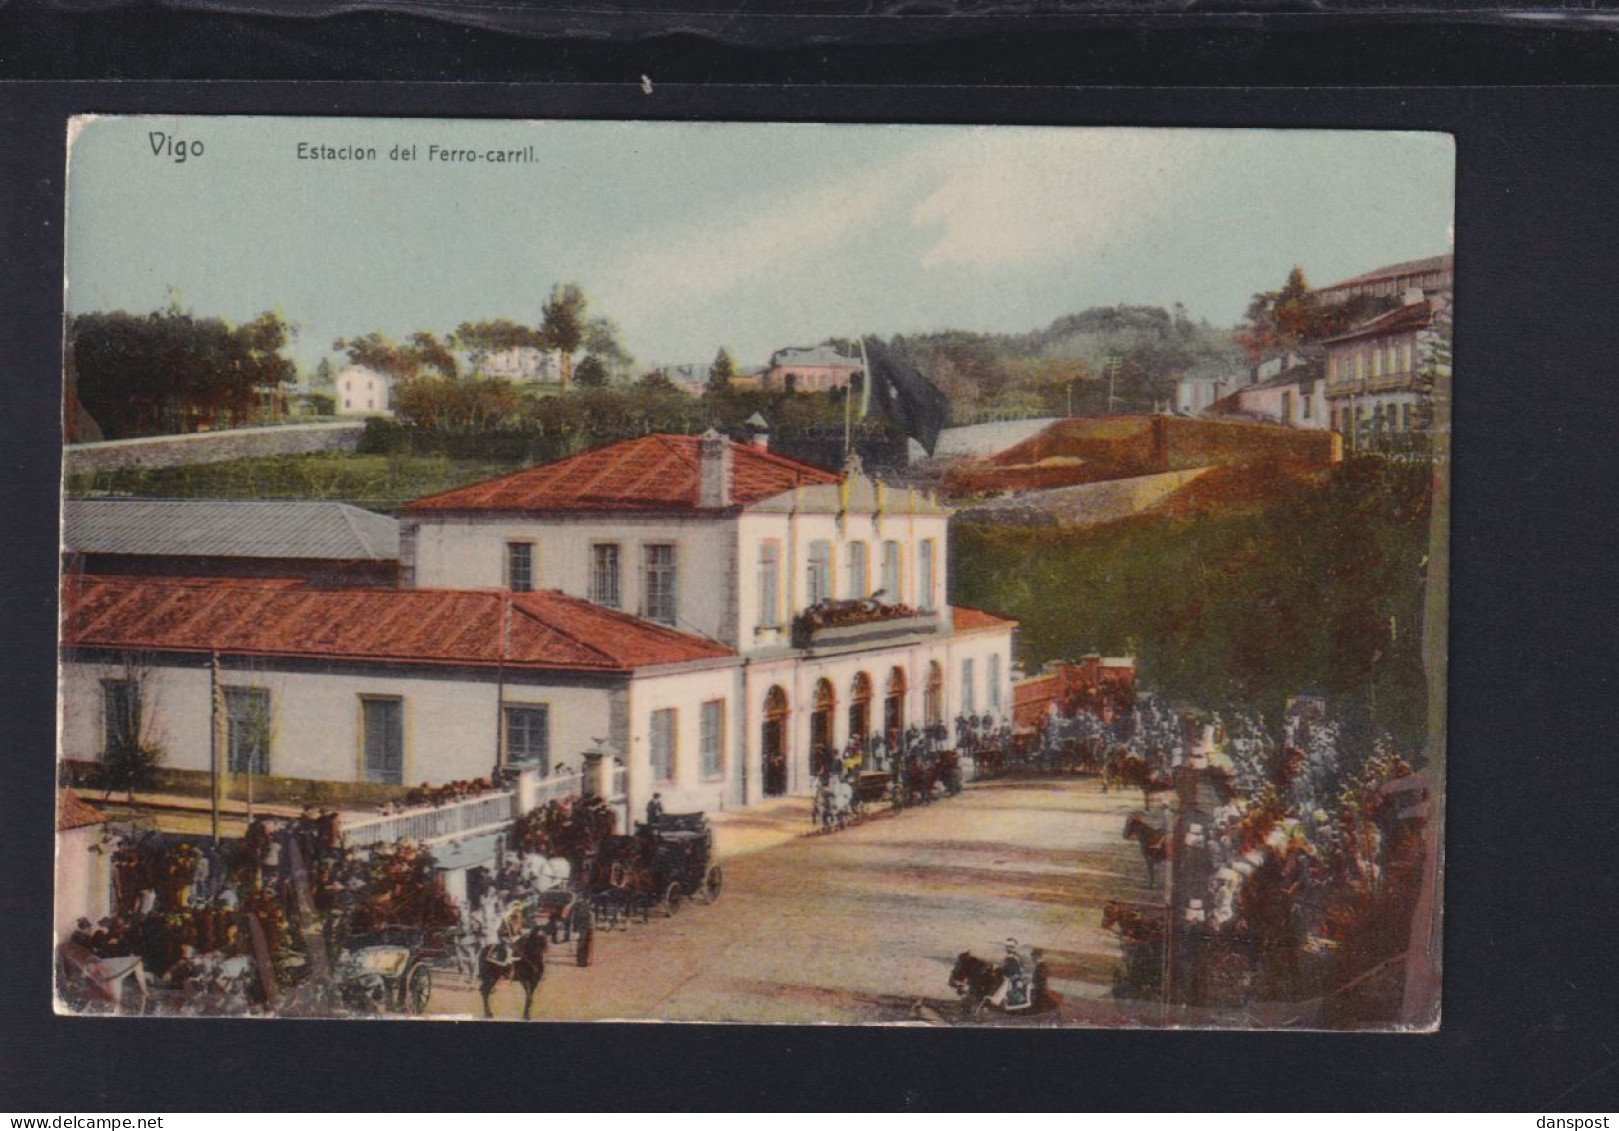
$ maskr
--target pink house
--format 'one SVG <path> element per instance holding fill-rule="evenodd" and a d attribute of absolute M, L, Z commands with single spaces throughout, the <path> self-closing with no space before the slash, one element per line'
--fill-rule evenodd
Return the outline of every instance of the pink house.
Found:
<path fill-rule="evenodd" d="M 854 375 L 863 372 L 862 360 L 842 355 L 828 344 L 805 349 L 790 348 L 777 351 L 772 357 L 770 366 L 761 380 L 761 386 L 766 390 L 794 392 L 820 392 L 847 387 Z"/>

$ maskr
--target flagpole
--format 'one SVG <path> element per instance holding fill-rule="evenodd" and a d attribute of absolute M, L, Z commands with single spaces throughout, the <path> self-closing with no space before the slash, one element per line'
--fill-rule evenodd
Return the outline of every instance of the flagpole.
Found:
<path fill-rule="evenodd" d="M 863 374 L 861 404 L 861 416 L 862 420 L 868 415 L 871 387 L 873 383 L 873 376 L 868 357 L 864 336 L 859 337 Z"/>

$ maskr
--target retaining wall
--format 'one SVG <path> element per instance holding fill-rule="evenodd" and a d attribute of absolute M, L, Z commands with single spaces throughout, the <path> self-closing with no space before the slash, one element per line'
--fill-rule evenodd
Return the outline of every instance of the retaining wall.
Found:
<path fill-rule="evenodd" d="M 109 471 L 163 468 L 231 461 L 246 458 L 357 450 L 366 426 L 362 420 L 247 428 L 201 433 L 64 445 L 64 471 L 68 475 Z"/>

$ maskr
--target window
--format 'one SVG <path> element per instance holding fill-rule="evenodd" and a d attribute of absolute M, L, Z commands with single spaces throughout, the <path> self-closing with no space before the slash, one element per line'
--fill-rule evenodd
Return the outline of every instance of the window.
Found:
<path fill-rule="evenodd" d="M 403 716 L 402 701 L 397 699 L 363 699 L 363 741 L 365 782 L 388 784 L 403 784 L 404 776 L 403 753 Z"/>
<path fill-rule="evenodd" d="M 616 609 L 621 608 L 620 565 L 619 545 L 615 543 L 599 543 L 591 547 L 592 556 L 590 580 L 590 598 L 593 602 L 603 606 Z"/>
<path fill-rule="evenodd" d="M 104 749 L 111 750 L 138 740 L 141 722 L 141 699 L 139 686 L 134 680 L 123 679 L 103 681 L 104 732 Z"/>
<path fill-rule="evenodd" d="M 922 609 L 929 610 L 935 607 L 936 589 L 936 542 L 932 539 L 924 539 L 920 545 L 919 569 L 920 573 L 918 603 Z"/>
<path fill-rule="evenodd" d="M 1374 346 L 1371 351 L 1371 376 L 1375 378 L 1381 375 L 1383 354 L 1380 347 Z"/>
<path fill-rule="evenodd" d="M 671 626 L 675 625 L 677 618 L 675 546 L 670 544 L 645 545 L 645 594 L 646 616 L 654 621 Z"/>
<path fill-rule="evenodd" d="M 780 544 L 774 540 L 761 542 L 759 560 L 759 623 L 761 627 L 778 627 L 780 623 Z"/>
<path fill-rule="evenodd" d="M 1403 350 L 1403 371 L 1408 373 L 1413 371 L 1413 349 L 1411 341 L 1409 339 L 1404 343 Z"/>
<path fill-rule="evenodd" d="M 509 767 L 537 767 L 543 770 L 549 766 L 549 708 L 544 705 L 505 706 L 505 760 Z"/>
<path fill-rule="evenodd" d="M 868 545 L 863 541 L 851 541 L 847 547 L 846 597 L 850 599 L 863 599 L 870 596 L 868 564 Z"/>
<path fill-rule="evenodd" d="M 702 703 L 700 718 L 700 761 L 702 776 L 710 778 L 721 776 L 723 771 L 723 753 L 725 722 L 725 704 L 723 700 L 713 700 Z"/>
<path fill-rule="evenodd" d="M 227 764 L 230 773 L 269 774 L 270 720 L 270 695 L 267 689 L 231 687 L 224 690 L 227 731 Z"/>
<path fill-rule="evenodd" d="M 902 601 L 902 582 L 900 548 L 896 541 L 885 541 L 882 546 L 882 584 L 884 603 L 895 604 Z"/>
<path fill-rule="evenodd" d="M 650 719 L 650 732 L 649 737 L 651 765 L 654 779 L 660 782 L 669 782 L 674 780 L 676 764 L 676 731 L 677 713 L 674 708 L 652 711 Z"/>
<path fill-rule="evenodd" d="M 940 724 L 943 720 L 943 691 L 944 675 L 942 666 L 937 661 L 929 663 L 927 683 L 924 694 L 924 712 L 926 720 L 930 725 Z"/>
<path fill-rule="evenodd" d="M 824 540 L 817 540 L 810 543 L 808 554 L 808 570 L 807 593 L 808 603 L 812 605 L 832 598 L 832 553 L 830 541 Z"/>
<path fill-rule="evenodd" d="M 991 713 L 999 713 L 1002 708 L 1001 677 L 1001 656 L 996 653 L 989 655 L 987 663 L 987 698 Z"/>
<path fill-rule="evenodd" d="M 974 692 L 974 662 L 971 658 L 962 660 L 961 671 L 961 714 L 969 716 L 976 714 L 976 702 Z"/>
<path fill-rule="evenodd" d="M 1402 430 L 1408 432 L 1412 430 L 1412 407 L 1411 403 L 1407 402 L 1401 406 L 1402 422 Z"/>
<path fill-rule="evenodd" d="M 506 578 L 507 588 L 513 592 L 530 592 L 534 590 L 533 544 L 528 542 L 508 542 L 507 547 Z"/>

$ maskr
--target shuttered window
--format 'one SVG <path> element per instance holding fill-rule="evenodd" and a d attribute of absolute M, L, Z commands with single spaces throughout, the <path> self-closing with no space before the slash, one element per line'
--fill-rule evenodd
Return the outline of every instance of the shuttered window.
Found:
<path fill-rule="evenodd" d="M 386 784 L 403 784 L 403 718 L 402 701 L 395 699 L 363 699 L 365 781 Z"/>
<path fill-rule="evenodd" d="M 725 722 L 724 700 L 713 700 L 702 703 L 700 721 L 700 751 L 701 771 L 704 777 L 719 777 L 723 771 L 723 753 Z"/>
<path fill-rule="evenodd" d="M 267 689 L 231 687 L 224 690 L 227 728 L 228 766 L 231 773 L 270 773 L 270 693 Z"/>
<path fill-rule="evenodd" d="M 676 767 L 676 735 L 677 713 L 674 708 L 652 711 L 650 719 L 650 759 L 654 779 L 660 782 L 673 781 Z"/>

